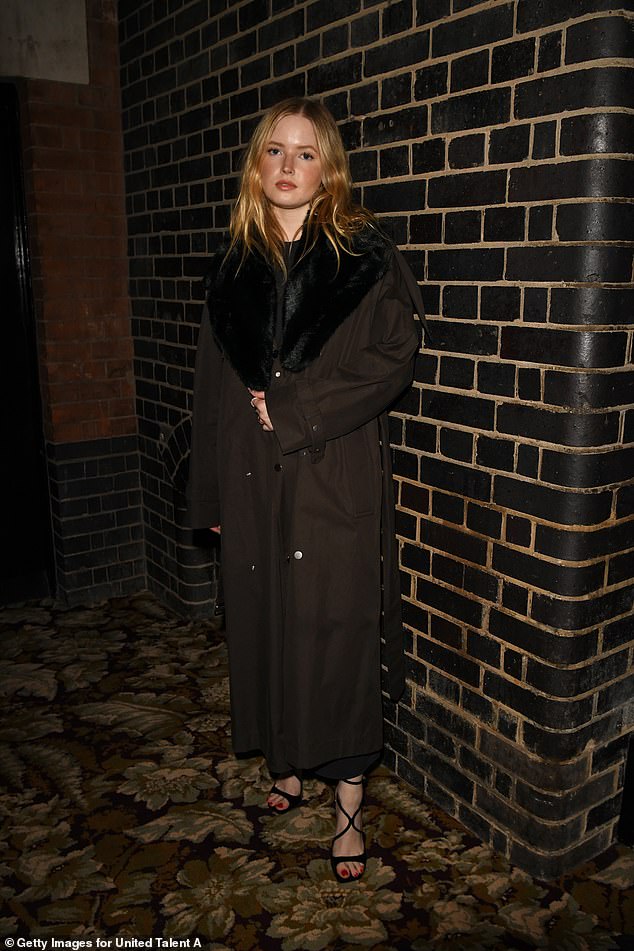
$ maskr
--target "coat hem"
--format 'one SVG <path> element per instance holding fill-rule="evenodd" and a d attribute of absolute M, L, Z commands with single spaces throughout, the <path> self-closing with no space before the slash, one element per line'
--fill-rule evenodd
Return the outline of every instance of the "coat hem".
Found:
<path fill-rule="evenodd" d="M 258 740 L 232 745 L 236 756 L 263 755 L 271 772 L 282 773 L 290 767 L 309 771 L 331 761 L 354 756 L 367 754 L 382 750 L 384 745 L 382 724 L 381 729 L 378 733 L 368 734 L 352 744 L 347 742 L 339 746 L 327 745 L 312 750 L 308 753 L 300 754 L 297 749 L 290 748 L 286 751 L 287 759 L 283 760 L 271 751 L 267 752 Z"/>

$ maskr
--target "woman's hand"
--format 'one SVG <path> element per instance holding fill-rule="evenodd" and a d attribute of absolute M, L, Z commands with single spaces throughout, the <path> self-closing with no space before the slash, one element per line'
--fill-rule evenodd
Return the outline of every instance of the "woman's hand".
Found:
<path fill-rule="evenodd" d="M 257 415 L 259 423 L 262 427 L 263 431 L 269 432 L 273 432 L 273 425 L 268 414 L 266 404 L 264 391 L 256 391 L 249 388 L 249 392 L 252 396 L 251 405 L 254 409 Z"/>
<path fill-rule="evenodd" d="M 218 526 L 214 526 L 209 528 L 210 531 L 219 535 L 221 534 L 221 527 L 219 524 Z"/>

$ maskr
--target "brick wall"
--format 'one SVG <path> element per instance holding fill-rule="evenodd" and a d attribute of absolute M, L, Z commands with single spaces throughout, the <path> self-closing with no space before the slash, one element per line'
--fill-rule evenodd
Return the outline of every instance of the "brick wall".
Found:
<path fill-rule="evenodd" d="M 133 590 L 144 584 L 138 456 L 126 257 L 126 229 L 121 132 L 116 6 L 113 0 L 88 0 L 87 11 L 90 72 L 89 85 L 26 79 L 19 84 L 22 136 L 45 433 L 50 481 L 58 593 L 74 602 Z"/>
<path fill-rule="evenodd" d="M 632 353 L 632 220 L 634 128 L 632 20 L 608 0 L 417 0 L 371 0 L 136 2 L 121 0 L 119 7 L 132 296 L 146 496 L 151 515 L 150 570 L 176 592 L 179 568 L 170 469 L 179 469 L 183 454 L 162 455 L 190 410 L 194 339 L 201 309 L 200 275 L 228 220 L 240 155 L 261 110 L 291 93 L 323 97 L 340 123 L 361 197 L 390 230 L 422 283 L 435 344 L 419 356 L 414 389 L 400 401 L 391 417 L 408 656 L 408 690 L 399 707 L 388 706 L 388 763 L 478 834 L 535 874 L 554 876 L 609 844 L 620 807 L 623 767 L 632 721 L 632 486 L 634 427 Z M 205 598 L 210 589 L 201 573 L 190 578 L 190 600 Z"/>

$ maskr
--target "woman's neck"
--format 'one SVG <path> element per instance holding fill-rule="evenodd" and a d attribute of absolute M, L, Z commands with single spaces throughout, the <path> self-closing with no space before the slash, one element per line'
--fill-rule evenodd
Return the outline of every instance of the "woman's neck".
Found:
<path fill-rule="evenodd" d="M 306 206 L 295 209 L 275 209 L 275 215 L 287 242 L 291 242 L 300 237 L 307 210 Z"/>

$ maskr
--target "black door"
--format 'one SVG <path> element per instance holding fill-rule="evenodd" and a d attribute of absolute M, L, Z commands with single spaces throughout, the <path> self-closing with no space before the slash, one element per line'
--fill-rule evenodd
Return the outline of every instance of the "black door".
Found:
<path fill-rule="evenodd" d="M 0 311 L 1 330 L 0 361 L 0 516 L 2 524 L 0 566 L 0 602 L 5 603 L 49 595 L 52 576 L 52 537 L 38 376 L 34 318 L 33 314 L 19 128 L 18 100 L 15 87 L 9 83 L 0 83 L 0 285 L 2 292 Z"/>

